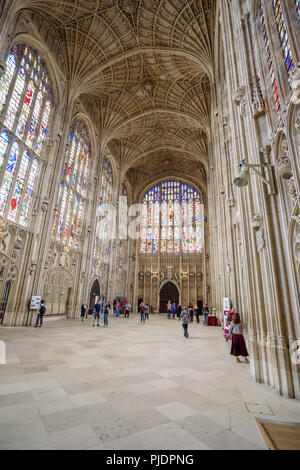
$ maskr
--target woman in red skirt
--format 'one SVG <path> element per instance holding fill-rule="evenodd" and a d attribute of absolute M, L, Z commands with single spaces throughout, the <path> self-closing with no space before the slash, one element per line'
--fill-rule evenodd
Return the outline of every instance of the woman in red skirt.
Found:
<path fill-rule="evenodd" d="M 239 356 L 245 357 L 245 362 L 249 364 L 248 358 L 249 354 L 248 353 L 243 334 L 243 325 L 240 318 L 239 314 L 235 313 L 233 320 L 230 326 L 229 333 L 232 339 L 231 354 L 236 357 L 236 362 L 241 362 Z"/>

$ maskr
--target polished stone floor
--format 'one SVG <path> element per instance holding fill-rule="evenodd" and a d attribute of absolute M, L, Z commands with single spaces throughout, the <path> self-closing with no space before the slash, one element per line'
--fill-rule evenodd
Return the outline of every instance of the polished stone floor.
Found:
<path fill-rule="evenodd" d="M 264 386 L 252 384 L 249 378 L 249 364 L 236 364 L 229 354 L 229 345 L 223 340 L 221 329 L 192 324 L 190 339 L 185 340 L 180 322 L 153 316 L 147 324 L 141 325 L 137 316 L 128 320 L 111 318 L 109 328 L 92 328 L 91 318 L 83 323 L 78 320 L 48 321 L 43 328 L 0 328 L 0 338 L 7 345 L 7 365 L 0 365 L 0 449 L 106 449 L 110 450 L 169 449 L 183 450 L 206 449 L 264 449 L 265 445 L 255 425 L 254 416 L 259 416 L 295 422 L 300 420 L 300 402 L 282 398 Z"/>

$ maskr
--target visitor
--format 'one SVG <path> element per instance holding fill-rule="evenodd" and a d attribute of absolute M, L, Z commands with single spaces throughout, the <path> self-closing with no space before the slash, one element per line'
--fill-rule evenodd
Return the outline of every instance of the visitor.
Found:
<path fill-rule="evenodd" d="M 167 306 L 167 318 L 170 319 L 171 319 L 172 311 L 172 305 L 170 300 L 169 299 Z"/>
<path fill-rule="evenodd" d="M 109 311 L 108 304 L 105 304 L 104 309 L 104 327 L 108 327 L 108 321 Z"/>
<path fill-rule="evenodd" d="M 236 362 L 240 363 L 239 355 L 245 358 L 245 362 L 249 364 L 248 357 L 249 355 L 247 349 L 245 341 L 243 334 L 243 325 L 241 321 L 239 313 L 234 313 L 234 317 L 229 329 L 229 333 L 232 339 L 231 351 L 231 355 L 236 357 Z"/>
<path fill-rule="evenodd" d="M 172 319 L 175 320 L 176 314 L 176 313 L 177 307 L 176 309 L 176 304 L 177 303 L 173 302 L 172 307 Z"/>
<path fill-rule="evenodd" d="M 86 315 L 86 305 L 84 304 L 82 304 L 81 309 L 81 321 L 83 322 Z"/>
<path fill-rule="evenodd" d="M 199 313 L 199 309 L 198 305 L 195 305 L 194 308 L 194 312 L 196 317 L 197 323 L 198 325 L 200 322 Z"/>
<path fill-rule="evenodd" d="M 127 302 L 125 308 L 125 318 L 129 318 L 131 306 L 129 302 Z"/>
<path fill-rule="evenodd" d="M 145 321 L 146 319 L 149 320 L 149 318 L 150 308 L 148 304 L 147 303 L 144 310 L 145 316 Z"/>
<path fill-rule="evenodd" d="M 141 319 L 141 323 L 145 323 L 145 306 L 143 302 L 141 305 L 140 303 L 140 309 Z"/>
<path fill-rule="evenodd" d="M 188 309 L 187 309 L 190 315 L 190 323 L 193 323 L 193 315 L 194 311 L 193 313 L 193 308 L 191 304 L 189 304 Z"/>
<path fill-rule="evenodd" d="M 204 325 L 208 326 L 208 319 L 209 309 L 207 304 L 205 304 L 203 308 L 203 325 Z"/>
<path fill-rule="evenodd" d="M 45 303 L 44 300 L 41 300 L 40 308 L 39 309 L 39 313 L 37 315 L 35 327 L 41 327 L 43 324 L 43 317 L 46 311 Z"/>
<path fill-rule="evenodd" d="M 120 305 L 118 301 L 115 305 L 115 315 L 118 319 L 119 318 L 120 310 L 119 312 Z"/>
<path fill-rule="evenodd" d="M 183 329 L 184 331 L 184 336 L 187 338 L 189 338 L 188 330 L 188 326 L 191 320 L 189 311 L 187 310 L 189 309 L 184 308 L 182 311 L 181 316 Z"/>
<path fill-rule="evenodd" d="M 182 307 L 180 303 L 177 308 L 177 317 L 179 321 L 181 318 Z"/>
<path fill-rule="evenodd" d="M 89 311 L 88 306 L 85 304 L 84 303 L 86 311 L 86 317 L 85 315 L 86 319 L 88 319 Z"/>
<path fill-rule="evenodd" d="M 94 307 L 94 313 L 93 326 L 92 324 L 93 328 L 95 325 L 95 321 L 97 318 L 97 326 L 100 327 L 99 321 L 100 319 L 100 301 L 97 301 L 97 302 Z"/>

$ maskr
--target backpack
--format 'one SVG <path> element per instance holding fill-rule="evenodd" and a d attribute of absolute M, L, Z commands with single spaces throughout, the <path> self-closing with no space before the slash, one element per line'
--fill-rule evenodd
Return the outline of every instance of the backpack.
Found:
<path fill-rule="evenodd" d="M 190 321 L 190 319 L 188 313 L 185 313 L 183 316 L 182 320 L 184 324 L 188 324 Z"/>
<path fill-rule="evenodd" d="M 40 314 L 43 314 L 41 315 L 45 314 L 45 312 L 46 310 L 44 305 L 41 305 L 40 310 Z"/>

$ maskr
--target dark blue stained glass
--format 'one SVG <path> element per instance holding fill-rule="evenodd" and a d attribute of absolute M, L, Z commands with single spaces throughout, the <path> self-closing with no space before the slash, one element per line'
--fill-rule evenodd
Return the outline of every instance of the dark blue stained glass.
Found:
<path fill-rule="evenodd" d="M 281 0 L 273 0 L 274 14 L 277 27 L 280 40 L 283 53 L 285 59 L 285 63 L 288 73 L 294 66 L 294 62 L 291 49 L 284 17 L 283 12 L 281 6 Z"/>

